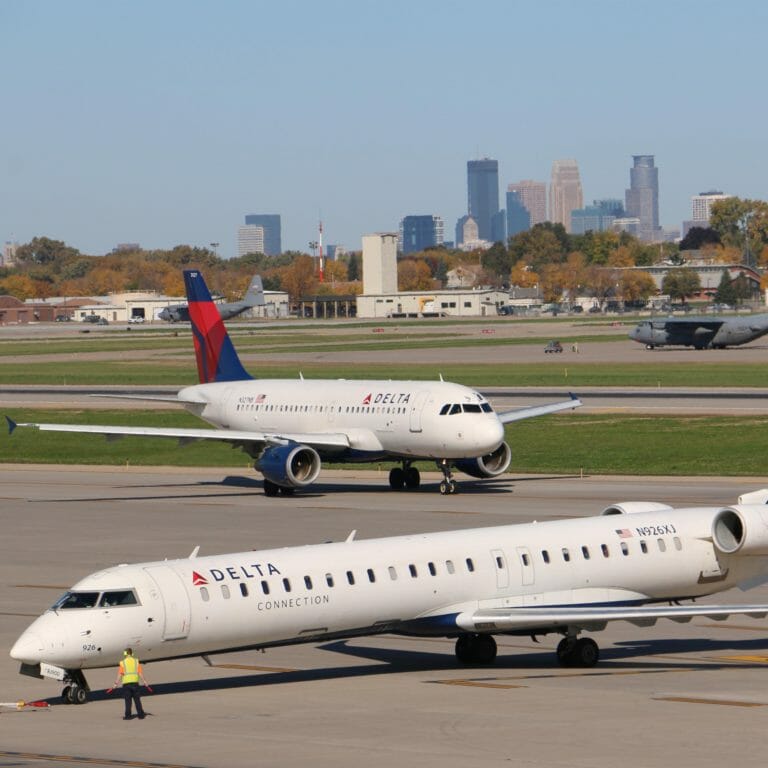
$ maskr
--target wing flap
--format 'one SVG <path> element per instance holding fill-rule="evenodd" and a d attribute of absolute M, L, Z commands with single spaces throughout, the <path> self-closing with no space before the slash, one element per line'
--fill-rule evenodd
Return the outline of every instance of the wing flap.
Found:
<path fill-rule="evenodd" d="M 668 619 L 681 623 L 687 622 L 696 617 L 703 617 L 722 622 L 732 615 L 745 615 L 754 618 L 762 618 L 768 615 L 768 605 L 664 605 L 629 606 L 559 607 L 483 609 L 474 612 L 461 614 L 457 619 L 458 624 L 469 631 L 530 632 L 556 631 L 567 627 L 594 631 L 602 629 L 611 621 L 626 621 L 640 627 L 652 626 L 660 619 Z"/>

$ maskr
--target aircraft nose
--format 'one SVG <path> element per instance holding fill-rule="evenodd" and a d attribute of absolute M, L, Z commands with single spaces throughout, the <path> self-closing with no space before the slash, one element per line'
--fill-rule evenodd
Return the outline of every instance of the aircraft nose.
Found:
<path fill-rule="evenodd" d="M 37 634 L 27 631 L 17 639 L 10 652 L 11 658 L 23 662 L 32 664 L 40 662 L 44 648 L 42 640 Z"/>

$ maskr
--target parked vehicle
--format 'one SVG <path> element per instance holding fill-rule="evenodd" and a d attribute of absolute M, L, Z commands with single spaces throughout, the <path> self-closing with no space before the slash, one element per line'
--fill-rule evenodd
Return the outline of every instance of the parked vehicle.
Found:
<path fill-rule="evenodd" d="M 556 340 L 553 340 L 548 342 L 544 350 L 545 353 L 560 353 L 564 350 L 560 342 Z"/>

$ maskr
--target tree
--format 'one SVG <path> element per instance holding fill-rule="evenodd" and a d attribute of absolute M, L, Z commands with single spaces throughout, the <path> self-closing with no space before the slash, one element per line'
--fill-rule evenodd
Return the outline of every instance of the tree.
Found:
<path fill-rule="evenodd" d="M 316 283 L 314 259 L 306 255 L 299 255 L 294 260 L 292 264 L 281 269 L 281 281 L 283 290 L 287 291 L 292 300 L 296 301 L 303 297 L 311 294 L 315 292 Z"/>
<path fill-rule="evenodd" d="M 695 270 L 688 268 L 678 268 L 669 270 L 662 280 L 662 293 L 668 294 L 673 300 L 678 299 L 685 303 L 687 297 L 695 295 L 700 291 L 701 287 L 700 279 L 698 274 Z"/>
<path fill-rule="evenodd" d="M 717 290 L 714 296 L 714 300 L 720 304 L 735 305 L 737 298 L 733 283 L 727 270 L 723 270 Z"/>
<path fill-rule="evenodd" d="M 409 259 L 403 259 L 398 264 L 398 288 L 402 291 L 433 290 L 434 286 L 434 281 L 428 266 L 423 260 Z"/>
<path fill-rule="evenodd" d="M 0 285 L 0 294 L 4 294 L 12 296 L 22 301 L 35 297 L 35 284 L 33 280 L 25 275 L 11 275 L 3 279 Z"/>
<path fill-rule="evenodd" d="M 513 264 L 523 258 L 537 273 L 545 264 L 559 263 L 564 260 L 565 255 L 568 251 L 564 249 L 561 241 L 551 227 L 546 227 L 542 224 L 537 224 L 530 230 L 519 233 L 510 239 L 509 251 L 512 257 Z"/>
<path fill-rule="evenodd" d="M 648 298 L 656 292 L 656 284 L 652 276 L 647 271 L 628 269 L 623 271 L 619 279 L 619 290 L 624 301 L 627 302 L 647 302 Z"/>
<path fill-rule="evenodd" d="M 19 246 L 16 251 L 15 259 L 18 265 L 45 265 L 79 256 L 79 251 L 66 245 L 64 242 L 43 237 L 35 237 L 29 243 Z"/>
<path fill-rule="evenodd" d="M 482 254 L 481 258 L 483 267 L 486 273 L 491 279 L 494 285 L 498 286 L 510 283 L 509 282 L 510 271 L 512 266 L 512 258 L 507 248 L 502 243 L 497 242 Z"/>
<path fill-rule="evenodd" d="M 680 251 L 691 250 L 700 250 L 704 245 L 720 244 L 720 235 L 716 230 L 710 227 L 701 227 L 693 226 L 688 232 L 684 238 L 680 241 L 679 246 Z"/>

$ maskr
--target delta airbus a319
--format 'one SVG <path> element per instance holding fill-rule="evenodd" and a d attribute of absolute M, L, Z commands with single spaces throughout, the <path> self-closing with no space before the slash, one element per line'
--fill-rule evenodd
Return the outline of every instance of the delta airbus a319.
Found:
<path fill-rule="evenodd" d="M 197 548 L 189 558 L 109 567 L 81 579 L 19 637 L 9 654 L 21 664 L 20 673 L 62 681 L 64 701 L 81 704 L 87 700 L 89 689 L 84 670 L 113 666 L 128 643 L 145 662 L 214 654 L 387 633 L 413 636 L 454 638 L 457 660 L 464 665 L 491 664 L 498 653 L 494 635 L 540 636 L 552 633 L 562 635 L 555 654 L 562 665 L 591 667 L 598 663 L 599 649 L 592 637 L 578 637 L 583 631 L 599 631 L 618 619 L 644 628 L 663 618 L 685 623 L 698 616 L 721 620 L 732 614 L 765 617 L 768 605 L 688 603 L 735 586 L 745 589 L 768 580 L 768 490 L 743 496 L 735 506 L 674 509 L 666 504 L 634 501 L 610 506 L 600 516 L 356 541 L 354 532 L 342 542 L 197 557 Z"/>
<path fill-rule="evenodd" d="M 10 431 L 26 426 L 37 430 L 102 434 L 111 439 L 128 436 L 177 438 L 181 444 L 199 440 L 219 440 L 240 448 L 255 460 L 255 467 L 264 477 L 263 486 L 265 495 L 290 494 L 313 483 L 319 475 L 322 461 L 353 462 L 393 461 L 399 463 L 388 474 L 392 489 L 417 489 L 420 484 L 420 473 L 413 463 L 418 460 L 434 460 L 442 472 L 441 493 L 455 493 L 454 468 L 476 478 L 499 477 L 510 466 L 511 450 L 504 438 L 505 423 L 581 406 L 581 402 L 573 396 L 566 401 L 497 414 L 481 394 L 470 388 L 446 381 L 252 379 L 241 363 L 201 274 L 193 269 L 184 272 L 199 378 L 199 384 L 183 388 L 175 397 L 135 397 L 179 403 L 215 429 L 156 428 L 38 423 L 17 423 L 7 416 Z"/>

